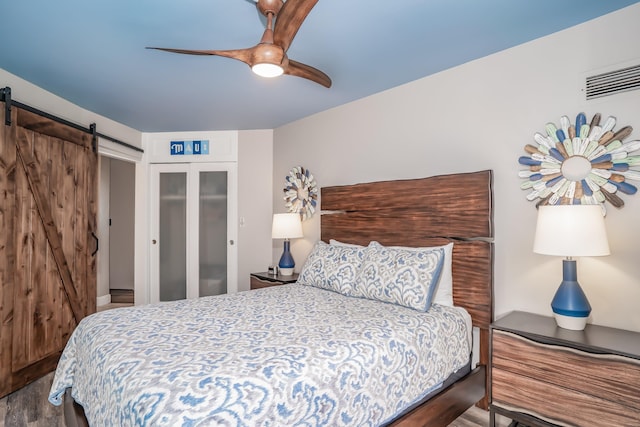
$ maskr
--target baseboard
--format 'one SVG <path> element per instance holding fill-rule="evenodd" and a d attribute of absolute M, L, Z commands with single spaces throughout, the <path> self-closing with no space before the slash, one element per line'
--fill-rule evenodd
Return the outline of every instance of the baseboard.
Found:
<path fill-rule="evenodd" d="M 105 295 L 97 297 L 97 306 L 103 306 L 111 303 L 111 294 L 106 294 L 108 295 Z"/>

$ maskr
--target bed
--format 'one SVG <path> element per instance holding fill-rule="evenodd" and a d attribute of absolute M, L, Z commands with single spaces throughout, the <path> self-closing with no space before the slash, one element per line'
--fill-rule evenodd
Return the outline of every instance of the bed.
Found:
<path fill-rule="evenodd" d="M 299 283 L 222 296 L 105 311 L 85 318 L 74 332 L 60 360 L 49 397 L 53 404 L 64 404 L 67 425 L 87 425 L 87 418 L 97 425 L 351 425 L 446 426 L 474 403 L 486 408 L 488 396 L 489 325 L 493 317 L 492 294 L 493 244 L 491 170 L 418 179 L 380 182 L 321 188 L 321 237 L 304 266 Z M 404 262 L 420 256 L 421 281 L 433 284 L 419 288 L 425 292 L 366 294 L 364 265 L 376 271 L 370 278 L 377 278 L 385 271 L 377 268 L 391 254 Z M 338 254 L 347 264 L 360 256 L 362 265 L 350 279 L 313 282 L 316 273 L 322 275 L 341 264 L 324 257 L 324 253 Z M 441 279 L 447 248 L 451 249 L 452 305 L 436 302 L 435 283 Z M 476 328 L 476 365 L 469 362 L 471 324 Z M 324 260 L 324 267 L 311 274 L 315 259 Z"/>

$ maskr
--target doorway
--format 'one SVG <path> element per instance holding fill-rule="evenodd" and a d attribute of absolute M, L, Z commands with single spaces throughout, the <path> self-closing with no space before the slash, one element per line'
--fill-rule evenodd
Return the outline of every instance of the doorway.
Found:
<path fill-rule="evenodd" d="M 135 163 L 105 156 L 100 156 L 100 174 L 98 228 L 100 239 L 100 247 L 98 263 L 98 306 L 102 307 L 108 304 L 117 304 L 134 305 L 134 272 L 135 198 Z"/>

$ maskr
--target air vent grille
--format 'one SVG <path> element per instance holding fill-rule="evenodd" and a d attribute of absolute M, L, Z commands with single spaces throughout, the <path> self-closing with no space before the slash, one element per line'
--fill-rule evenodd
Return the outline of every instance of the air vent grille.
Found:
<path fill-rule="evenodd" d="M 586 99 L 589 100 L 595 98 L 612 95 L 632 90 L 640 89 L 640 65 L 630 67 L 626 68 L 593 76 L 586 78 Z"/>

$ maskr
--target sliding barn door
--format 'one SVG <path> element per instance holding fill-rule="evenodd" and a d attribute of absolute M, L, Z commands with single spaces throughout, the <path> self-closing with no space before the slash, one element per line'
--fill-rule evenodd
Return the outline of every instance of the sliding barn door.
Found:
<path fill-rule="evenodd" d="M 12 108 L 11 125 L 5 125 L 5 103 L 0 103 L 0 242 L 0 398 L 53 370 L 65 345 L 78 322 L 88 314 L 95 312 L 96 294 L 95 233 L 97 155 L 94 150 L 90 134 L 18 108 Z"/>

